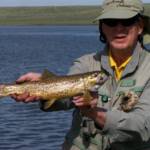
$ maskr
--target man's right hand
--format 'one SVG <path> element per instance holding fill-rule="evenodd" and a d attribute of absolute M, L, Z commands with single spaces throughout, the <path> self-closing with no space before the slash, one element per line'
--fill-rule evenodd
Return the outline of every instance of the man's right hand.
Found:
<path fill-rule="evenodd" d="M 16 81 L 17 84 L 20 84 L 26 82 L 39 81 L 41 77 L 41 74 L 39 73 L 30 72 L 30 73 L 25 74 L 19 77 Z M 17 95 L 19 94 L 14 94 L 10 96 L 14 99 L 16 100 L 14 101 L 27 103 L 30 102 L 34 102 L 40 100 L 40 97 L 34 96 L 30 96 L 29 93 L 25 93 L 21 94 Z"/>

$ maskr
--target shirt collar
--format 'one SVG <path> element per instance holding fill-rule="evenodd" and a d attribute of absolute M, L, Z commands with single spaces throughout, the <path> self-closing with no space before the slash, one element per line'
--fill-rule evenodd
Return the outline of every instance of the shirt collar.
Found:
<path fill-rule="evenodd" d="M 128 65 L 126 66 L 125 71 L 124 71 L 122 76 L 124 76 L 130 73 L 134 72 L 139 62 L 140 54 L 140 53 L 142 49 L 140 43 L 138 42 L 133 51 L 133 54 L 131 59 Z M 109 56 L 107 44 L 104 49 L 105 50 L 101 52 L 101 65 L 103 69 L 113 76 L 113 70 L 110 65 L 109 61 L 109 57 L 107 56 Z"/>
<path fill-rule="evenodd" d="M 126 60 L 119 66 L 117 66 L 117 64 L 113 58 L 111 52 L 109 52 L 109 59 L 110 65 L 112 68 L 116 68 L 120 70 L 126 67 L 126 66 L 129 62 L 131 59 L 131 57 L 130 57 Z"/>

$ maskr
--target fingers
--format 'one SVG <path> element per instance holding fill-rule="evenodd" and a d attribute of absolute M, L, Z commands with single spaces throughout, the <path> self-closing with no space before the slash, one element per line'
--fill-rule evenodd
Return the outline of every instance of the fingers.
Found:
<path fill-rule="evenodd" d="M 26 92 L 23 94 L 12 94 L 11 97 L 12 98 L 17 102 L 25 102 L 23 103 L 34 102 L 40 100 L 40 98 L 36 96 L 30 96 L 30 94 Z M 36 81 L 40 80 L 41 76 L 41 74 L 39 73 L 30 72 L 30 73 L 25 74 L 19 77 L 16 81 L 17 85 L 18 84 L 29 81 Z"/>
<path fill-rule="evenodd" d="M 30 96 L 29 93 L 25 93 L 20 95 L 14 94 L 12 94 L 11 97 L 12 98 L 17 102 L 25 102 L 23 103 L 35 102 L 41 99 L 39 98 L 41 97 L 34 96 Z"/>
<path fill-rule="evenodd" d="M 93 98 L 90 102 L 86 100 L 85 100 L 83 96 L 75 96 L 77 97 L 73 97 L 73 102 L 75 105 L 76 106 L 82 108 L 80 107 L 89 106 L 92 108 L 97 106 L 97 98 Z"/>
<path fill-rule="evenodd" d="M 0 90 L 4 88 L 6 86 L 1 84 L 0 86 Z"/>
<path fill-rule="evenodd" d="M 40 80 L 41 74 L 39 73 L 35 73 L 32 72 L 28 73 L 19 77 L 16 81 L 16 83 L 22 83 L 28 81 L 36 81 Z"/>
<path fill-rule="evenodd" d="M 74 105 L 78 107 L 85 106 L 85 101 L 83 97 L 81 96 L 75 96 L 77 97 L 73 97 L 73 103 L 76 104 Z"/>
<path fill-rule="evenodd" d="M 29 98 L 29 94 L 27 93 L 23 93 L 25 94 L 17 95 L 19 94 L 14 94 L 10 95 L 11 97 L 12 98 L 16 100 L 18 102 L 25 101 L 23 100 L 27 99 L 28 96 Z"/>
<path fill-rule="evenodd" d="M 39 101 L 40 99 L 40 97 L 35 96 L 31 96 L 27 98 L 23 101 L 26 103 Z"/>
<path fill-rule="evenodd" d="M 98 99 L 96 98 L 94 98 L 90 103 L 91 108 L 93 108 L 97 107 L 97 103 Z"/>

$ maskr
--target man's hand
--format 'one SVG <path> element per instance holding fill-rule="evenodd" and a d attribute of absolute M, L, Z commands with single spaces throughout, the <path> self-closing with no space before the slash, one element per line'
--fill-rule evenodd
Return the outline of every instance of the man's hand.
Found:
<path fill-rule="evenodd" d="M 94 98 L 92 99 L 89 101 L 88 101 L 82 96 L 75 96 L 74 98 L 73 96 L 73 101 L 74 105 L 80 108 L 80 109 L 88 107 L 86 108 L 93 108 L 97 106 L 97 98 L 96 97 L 92 97 Z"/>
<path fill-rule="evenodd" d="M 25 74 L 19 77 L 16 81 L 17 84 L 20 84 L 26 82 L 39 81 L 41 77 L 41 74 L 39 73 L 30 72 L 30 73 Z M 18 95 L 19 94 L 14 94 L 10 96 L 14 99 L 16 100 L 14 101 L 27 103 L 30 102 L 34 102 L 40 100 L 40 97 L 34 96 L 30 96 L 29 93 L 25 93 Z"/>
<path fill-rule="evenodd" d="M 79 96 L 73 97 L 73 102 L 76 107 L 78 107 L 83 115 L 90 118 L 95 121 L 97 125 L 101 128 L 103 128 L 106 121 L 106 112 L 107 110 L 103 108 L 97 107 L 98 99 L 97 95 L 91 95 L 93 96 L 93 100 L 92 98 L 91 101 L 87 103 L 87 102 L 84 98 L 83 96 Z"/>

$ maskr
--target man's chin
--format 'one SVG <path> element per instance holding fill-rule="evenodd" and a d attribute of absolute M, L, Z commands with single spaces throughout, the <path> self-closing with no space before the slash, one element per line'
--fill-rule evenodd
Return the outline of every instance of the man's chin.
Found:
<path fill-rule="evenodd" d="M 123 50 L 128 49 L 127 45 L 126 45 L 123 43 L 116 43 L 118 44 L 114 44 L 112 45 L 113 49 L 119 50 Z"/>

